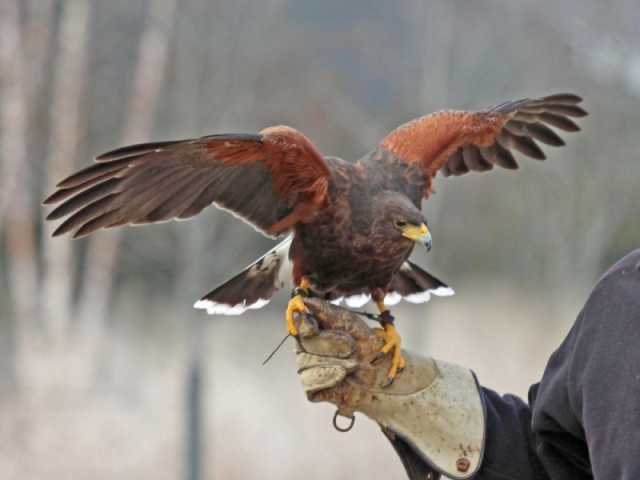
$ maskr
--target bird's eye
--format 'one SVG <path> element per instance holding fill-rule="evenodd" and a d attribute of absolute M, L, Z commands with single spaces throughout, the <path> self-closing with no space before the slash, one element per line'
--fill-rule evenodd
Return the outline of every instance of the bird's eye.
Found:
<path fill-rule="evenodd" d="M 403 221 L 395 221 L 395 226 L 399 228 L 405 227 L 407 224 L 407 222 Z"/>

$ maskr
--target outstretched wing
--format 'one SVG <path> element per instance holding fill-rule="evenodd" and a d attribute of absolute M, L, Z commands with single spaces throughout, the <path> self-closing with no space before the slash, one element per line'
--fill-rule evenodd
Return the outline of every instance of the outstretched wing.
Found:
<path fill-rule="evenodd" d="M 429 195 L 432 178 L 440 171 L 444 176 L 461 175 L 470 171 L 489 171 L 496 165 L 509 169 L 519 168 L 512 151 L 517 151 L 526 156 L 539 160 L 547 158 L 536 141 L 553 146 L 561 146 L 565 144 L 563 140 L 550 126 L 568 132 L 575 132 L 581 130 L 571 117 L 584 117 L 588 113 L 578 105 L 583 100 L 578 96 L 571 94 L 556 94 L 541 98 L 508 101 L 479 112 L 455 111 L 442 111 L 416 119 L 401 126 L 386 136 L 380 144 L 380 150 L 407 164 L 420 166 L 425 178 L 425 196 Z"/>
<path fill-rule="evenodd" d="M 327 165 L 313 144 L 302 134 L 290 127 L 269 127 L 258 134 L 222 134 L 187 140 L 141 144 L 121 148 L 98 156 L 95 164 L 68 177 L 57 185 L 57 190 L 45 200 L 45 204 L 62 203 L 47 216 L 48 221 L 68 217 L 54 232 L 54 236 L 74 231 L 74 238 L 86 235 L 99 229 L 128 224 L 141 224 L 192 217 L 211 204 L 230 211 L 267 235 L 276 236 L 288 230 L 296 223 L 309 218 L 325 202 L 330 175 Z"/>

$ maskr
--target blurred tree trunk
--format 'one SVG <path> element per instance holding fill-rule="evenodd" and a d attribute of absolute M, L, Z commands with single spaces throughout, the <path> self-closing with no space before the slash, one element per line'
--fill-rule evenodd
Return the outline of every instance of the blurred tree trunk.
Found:
<path fill-rule="evenodd" d="M 86 0 L 74 0 L 65 2 L 61 22 L 52 95 L 53 101 L 50 112 L 51 122 L 51 132 L 47 168 L 46 191 L 52 191 L 57 180 L 69 174 L 73 169 L 77 153 L 77 148 L 85 129 L 81 110 L 81 104 L 84 97 L 89 36 L 90 3 Z M 43 288 L 44 324 L 52 338 L 59 346 L 63 343 L 72 314 L 73 264 L 72 248 L 74 244 L 67 239 L 53 239 L 49 238 L 54 226 L 48 222 L 43 230 L 44 276 Z"/>
<path fill-rule="evenodd" d="M 50 33 L 53 25 L 53 16 L 54 0 L 30 0 L 27 4 L 28 9 L 27 13 L 26 34 L 24 41 L 25 50 L 27 54 L 25 60 L 28 67 L 28 76 L 24 80 L 28 84 L 30 102 L 33 104 L 45 79 L 45 69 L 49 52 Z M 32 113 L 34 109 L 32 104 Z"/>
<path fill-rule="evenodd" d="M 148 140 L 154 123 L 153 115 L 157 105 L 165 74 L 168 50 L 174 19 L 176 0 L 151 0 L 148 21 L 140 40 L 137 65 L 130 94 L 122 138 L 124 144 Z M 81 299 L 79 314 L 87 336 L 97 337 L 103 326 L 107 306 L 111 295 L 121 236 L 121 230 L 101 233 L 91 240 L 87 256 L 86 274 L 83 283 L 85 287 Z"/>
<path fill-rule="evenodd" d="M 413 27 L 417 44 L 427 46 L 422 50 L 422 57 L 418 59 L 420 71 L 416 95 L 419 107 L 417 114 L 423 115 L 430 111 L 439 109 L 449 105 L 451 94 L 452 72 L 454 59 L 453 55 L 456 49 L 457 42 L 456 17 L 456 5 L 448 2 L 419 2 L 408 8 L 406 12 Z M 414 322 L 410 327 L 412 331 L 412 337 L 418 340 L 424 348 L 428 349 L 433 326 L 431 322 Z M 428 216 L 435 221 L 442 213 L 442 196 L 434 195 L 429 202 Z M 430 264 L 424 252 L 420 251 L 413 254 L 420 256 L 422 264 Z M 424 306 L 427 311 L 430 305 Z"/>
<path fill-rule="evenodd" d="M 0 4 L 0 77 L 2 92 L 0 106 L 0 121 L 2 136 L 2 162 L 0 174 L 0 218 L 4 223 L 3 231 L 7 252 L 7 275 L 10 288 L 10 296 L 16 322 L 17 342 L 27 341 L 31 337 L 36 325 L 36 308 L 38 304 L 37 253 L 34 224 L 34 218 L 38 218 L 34 209 L 33 188 L 33 181 L 27 153 L 27 141 L 28 90 L 25 81 L 26 68 L 23 35 L 18 0 L 6 0 Z"/>

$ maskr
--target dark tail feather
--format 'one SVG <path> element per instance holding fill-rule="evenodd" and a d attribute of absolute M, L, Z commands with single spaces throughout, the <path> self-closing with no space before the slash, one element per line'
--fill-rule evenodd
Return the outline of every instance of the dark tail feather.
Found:
<path fill-rule="evenodd" d="M 275 292 L 291 284 L 291 265 L 288 259 L 288 251 L 291 239 L 287 239 L 235 276 L 206 295 L 194 304 L 194 308 L 206 310 L 208 314 L 233 315 L 239 315 L 250 309 L 259 309 L 266 305 L 270 300 Z"/>
<path fill-rule="evenodd" d="M 454 294 L 453 289 L 449 287 L 443 282 L 414 263 L 407 261 L 401 267 L 392 279 L 389 292 L 384 302 L 390 304 L 398 303 L 401 298 L 412 303 L 423 303 L 429 301 L 432 295 L 441 296 L 449 296 Z"/>
<path fill-rule="evenodd" d="M 406 261 L 395 274 L 392 279 L 389 290 L 384 300 L 386 306 L 396 305 L 402 299 L 412 303 L 424 303 L 430 301 L 431 295 L 442 296 L 450 296 L 454 294 L 454 290 L 438 279 L 410 261 Z M 360 308 L 372 298 L 367 289 L 361 291 L 357 292 L 351 291 L 347 293 L 339 291 L 332 291 L 324 295 L 325 299 L 337 305 L 343 302 L 350 308 Z"/>

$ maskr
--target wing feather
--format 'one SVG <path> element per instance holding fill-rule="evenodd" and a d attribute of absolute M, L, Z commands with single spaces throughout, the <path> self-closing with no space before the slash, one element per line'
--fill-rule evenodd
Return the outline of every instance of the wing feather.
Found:
<path fill-rule="evenodd" d="M 191 217 L 213 204 L 243 219 L 265 234 L 277 236 L 289 230 L 295 223 L 309 219 L 326 201 L 330 174 L 328 167 L 315 147 L 304 135 L 289 127 L 280 126 L 267 128 L 258 134 L 222 134 L 187 140 L 158 142 L 126 146 L 98 156 L 95 164 L 77 172 L 58 183 L 57 190 L 42 203 L 59 205 L 47 216 L 48 221 L 68 217 L 53 233 L 58 235 L 75 230 L 74 237 L 89 234 L 99 229 L 128 224 L 154 223 L 175 218 L 183 219 Z"/>
<path fill-rule="evenodd" d="M 507 149 L 514 149 L 523 154 L 534 159 L 542 160 L 546 159 L 546 156 L 539 146 L 535 142 L 532 138 L 524 136 L 516 135 L 512 134 L 508 131 L 501 131 L 496 138 L 496 142 Z"/>
<path fill-rule="evenodd" d="M 418 165 L 424 174 L 424 193 L 427 197 L 431 191 L 432 178 L 440 171 L 444 176 L 461 175 L 470 171 L 488 171 L 495 165 L 508 169 L 518 169 L 518 164 L 514 155 L 514 151 L 536 160 L 543 160 L 547 157 L 537 142 L 556 147 L 562 146 L 566 143 L 551 127 L 568 132 L 575 132 L 581 130 L 572 118 L 582 118 L 588 114 L 580 105 L 582 98 L 569 93 L 561 93 L 540 98 L 506 101 L 479 112 L 455 111 L 442 111 L 413 120 L 399 127 L 386 136 L 380 144 L 375 158 L 386 159 L 385 152 L 409 166 Z"/>
<path fill-rule="evenodd" d="M 480 153 L 477 147 L 472 145 L 466 145 L 461 149 L 465 163 L 469 166 L 470 169 L 476 171 L 486 171 L 490 170 L 494 167 L 490 162 L 486 161 Z"/>
<path fill-rule="evenodd" d="M 538 122 L 534 123 L 526 123 L 515 120 L 511 120 L 504 128 L 504 131 L 514 135 L 522 136 L 526 137 L 529 136 L 533 139 L 538 140 L 548 145 L 555 146 L 564 146 L 565 144 L 564 140 L 556 133 L 551 129 L 542 123 Z"/>
<path fill-rule="evenodd" d="M 110 193 L 121 183 L 121 179 L 117 178 L 109 178 L 88 188 L 67 200 L 52 211 L 46 218 L 48 220 L 56 220 L 63 217 L 92 202 Z M 55 200 L 58 201 L 62 200 L 62 197 Z M 84 188 L 84 184 L 79 186 Z"/>

